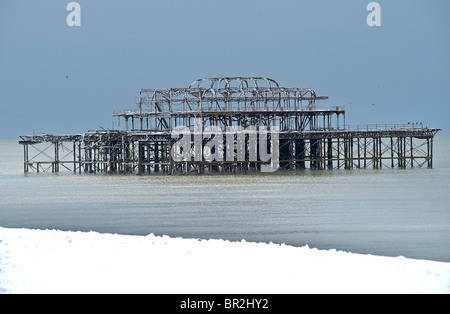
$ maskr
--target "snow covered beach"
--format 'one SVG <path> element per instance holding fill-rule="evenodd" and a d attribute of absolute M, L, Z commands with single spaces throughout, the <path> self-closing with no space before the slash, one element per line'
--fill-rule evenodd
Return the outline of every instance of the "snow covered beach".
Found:
<path fill-rule="evenodd" d="M 307 247 L 294 247 L 285 245 L 217 240 L 207 240 L 172 238 L 165 236 L 139 236 L 46 230 L 13 229 L 0 227 L 0 293 L 173 293 L 252 293 L 435 293 L 450 293 L 450 263 L 357 254 L 332 250 L 320 250 Z"/>

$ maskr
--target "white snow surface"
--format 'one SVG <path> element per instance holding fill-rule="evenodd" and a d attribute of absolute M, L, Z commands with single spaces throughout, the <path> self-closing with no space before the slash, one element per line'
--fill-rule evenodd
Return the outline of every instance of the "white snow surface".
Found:
<path fill-rule="evenodd" d="M 333 250 L 319 250 L 314 248 L 240 241 L 186 239 L 152 235 L 140 236 L 47 230 L 0 228 L 0 293 L 58 293 L 141 293 L 164 294 L 184 293 L 195 294 L 217 294 L 271 293 L 278 294 L 309 293 L 417 293 L 450 294 L 450 263 L 411 259 L 403 257 L 388 257 L 358 254 Z"/>

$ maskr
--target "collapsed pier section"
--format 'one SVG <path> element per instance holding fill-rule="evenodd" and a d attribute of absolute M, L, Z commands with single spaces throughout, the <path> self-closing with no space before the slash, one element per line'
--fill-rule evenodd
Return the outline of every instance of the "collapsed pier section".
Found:
<path fill-rule="evenodd" d="M 45 134 L 22 136 L 20 143 L 24 149 L 24 172 L 58 172 L 64 170 L 79 173 L 123 173 L 148 174 L 231 173 L 255 171 L 268 162 L 261 158 L 261 142 L 252 148 L 250 130 L 255 130 L 259 137 L 262 130 L 277 129 L 279 168 L 289 170 L 314 169 L 328 169 L 433 167 L 433 137 L 439 130 L 416 124 L 400 125 L 362 125 L 348 128 L 345 123 L 345 111 L 343 107 L 332 107 L 328 109 L 317 109 L 317 102 L 328 97 L 318 96 L 311 88 L 291 88 L 281 87 L 273 79 L 257 77 L 222 77 L 196 80 L 188 88 L 140 89 L 137 108 L 113 112 L 123 130 L 98 130 L 76 135 L 49 135 Z M 187 151 L 182 160 L 173 157 L 174 147 L 179 139 L 173 132 L 183 127 L 189 134 Z M 215 150 L 221 148 L 226 157 L 209 160 L 204 155 L 204 148 L 215 139 Z M 228 130 L 232 129 L 244 132 L 244 137 L 239 138 L 239 133 L 226 138 L 207 135 L 202 131 L 209 129 L 218 131 L 229 136 Z M 200 137 L 200 150 L 195 143 Z M 268 145 L 264 148 L 268 153 L 272 148 Z M 256 159 L 250 152 L 254 147 Z M 243 149 L 245 153 L 238 153 Z"/>

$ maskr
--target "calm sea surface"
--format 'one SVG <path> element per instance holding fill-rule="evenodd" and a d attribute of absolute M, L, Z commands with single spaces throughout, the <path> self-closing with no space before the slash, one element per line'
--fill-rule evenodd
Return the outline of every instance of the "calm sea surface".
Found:
<path fill-rule="evenodd" d="M 239 240 L 280 243 L 298 246 L 307 245 L 321 249 L 336 249 L 359 253 L 390 256 L 400 256 L 450 262 L 450 133 L 441 132 L 435 137 L 433 169 L 422 168 L 399 170 L 312 170 L 293 172 L 277 172 L 273 174 L 180 176 L 150 176 L 58 173 L 23 174 L 23 151 L 17 140 L 0 140 L 0 226 L 81 231 L 92 231 L 126 234 L 146 235 L 150 233 L 175 237 Z"/>

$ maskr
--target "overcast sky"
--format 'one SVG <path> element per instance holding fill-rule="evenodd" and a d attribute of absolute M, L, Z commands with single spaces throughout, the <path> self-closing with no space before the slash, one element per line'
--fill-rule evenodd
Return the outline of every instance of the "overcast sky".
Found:
<path fill-rule="evenodd" d="M 112 128 L 112 111 L 135 107 L 139 88 L 186 87 L 198 78 L 225 76 L 266 76 L 287 87 L 311 87 L 320 95 L 330 96 L 328 100 L 319 103 L 320 108 L 345 105 L 347 124 L 421 122 L 431 127 L 450 129 L 450 0 L 381 0 L 381 26 L 368 27 L 366 20 L 368 0 L 226 0 L 181 0 L 123 1 L 79 0 L 81 11 L 81 26 L 69 27 L 66 22 L 68 1 L 0 0 L 0 137 L 15 137 L 40 132 L 59 134 L 81 133 L 101 127 Z"/>

